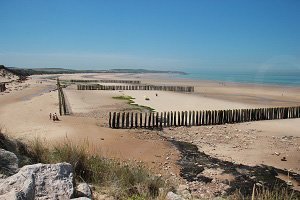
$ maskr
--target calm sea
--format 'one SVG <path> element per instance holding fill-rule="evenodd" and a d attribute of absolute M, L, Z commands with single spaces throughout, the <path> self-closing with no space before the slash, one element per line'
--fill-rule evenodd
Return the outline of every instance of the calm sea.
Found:
<path fill-rule="evenodd" d="M 193 79 L 196 80 L 206 80 L 221 81 L 228 82 L 251 83 L 264 84 L 281 85 L 296 86 L 300 86 L 300 71 L 288 72 L 270 72 L 266 73 L 256 72 L 244 72 L 246 73 L 241 72 L 237 73 L 223 72 L 200 72 L 194 71 L 196 72 L 186 72 L 189 74 L 185 75 L 178 75 L 178 77 L 183 78 Z"/>

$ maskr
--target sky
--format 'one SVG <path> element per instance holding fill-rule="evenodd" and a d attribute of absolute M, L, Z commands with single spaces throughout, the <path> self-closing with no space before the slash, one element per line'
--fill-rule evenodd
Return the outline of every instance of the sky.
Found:
<path fill-rule="evenodd" d="M 60 67 L 78 69 L 144 68 L 149 69 L 178 70 L 257 70 L 263 68 L 271 68 L 283 70 L 292 69 L 300 69 L 300 0 L 294 0 L 150 0 L 53 0 L 49 1 L 33 0 L 0 0 L 0 64 L 11 67 L 26 67 L 30 68 L 51 67 Z"/>

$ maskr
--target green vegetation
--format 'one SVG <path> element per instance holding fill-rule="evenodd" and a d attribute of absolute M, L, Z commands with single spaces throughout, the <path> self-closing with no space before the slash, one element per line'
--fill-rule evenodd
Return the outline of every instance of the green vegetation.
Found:
<path fill-rule="evenodd" d="M 121 96 L 116 96 L 112 98 L 114 99 L 123 100 L 127 100 L 128 104 L 134 103 L 133 99 L 136 99 L 130 96 L 124 95 Z"/>
<path fill-rule="evenodd" d="M 276 186 L 273 188 L 260 187 L 258 188 L 253 187 L 253 191 L 251 196 L 246 196 L 246 197 L 238 191 L 237 191 L 227 199 L 232 200 L 295 200 L 299 199 L 299 195 L 295 194 L 294 192 L 290 190 L 285 186 L 281 187 L 280 186 Z"/>
<path fill-rule="evenodd" d="M 159 198 L 159 188 L 165 188 L 167 187 L 164 181 L 159 177 L 153 176 L 144 166 L 133 163 L 127 163 L 115 160 L 105 158 L 97 153 L 88 151 L 93 149 L 87 141 L 84 142 L 78 145 L 73 143 L 66 138 L 64 142 L 50 147 L 45 147 L 45 142 L 37 137 L 29 146 L 30 151 L 33 156 L 34 162 L 49 163 L 67 162 L 73 165 L 75 177 L 80 182 L 84 181 L 92 184 L 99 190 L 103 189 L 107 190 L 117 199 L 155 199 Z"/>
<path fill-rule="evenodd" d="M 126 100 L 128 104 L 132 106 L 132 110 L 136 110 L 141 111 L 146 110 L 152 112 L 156 110 L 152 108 L 147 106 L 139 105 L 134 103 L 133 99 L 136 99 L 130 96 L 124 95 L 121 96 L 112 97 L 114 98 L 112 99 Z"/>

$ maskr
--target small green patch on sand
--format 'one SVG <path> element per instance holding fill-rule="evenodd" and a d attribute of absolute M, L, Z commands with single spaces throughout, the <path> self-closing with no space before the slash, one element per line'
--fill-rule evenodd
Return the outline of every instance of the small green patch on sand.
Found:
<path fill-rule="evenodd" d="M 132 106 L 134 110 L 138 110 L 141 111 L 146 110 L 152 112 L 156 110 L 150 107 L 136 104 L 134 104 L 136 103 L 132 100 L 136 98 L 130 96 L 124 95 L 121 96 L 118 96 L 112 97 L 113 99 L 126 100 L 128 104 Z"/>

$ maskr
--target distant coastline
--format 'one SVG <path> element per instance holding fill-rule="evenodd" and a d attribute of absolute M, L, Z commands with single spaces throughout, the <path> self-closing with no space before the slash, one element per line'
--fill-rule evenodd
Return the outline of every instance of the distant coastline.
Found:
<path fill-rule="evenodd" d="M 60 68 L 27 68 L 5 67 L 7 69 L 16 73 L 22 76 L 38 75 L 57 74 L 66 74 L 89 73 L 126 73 L 139 74 L 143 73 L 156 74 L 169 74 L 172 78 L 179 79 L 183 79 L 204 81 L 208 81 L 230 83 L 253 84 L 265 85 L 269 85 L 274 86 L 274 85 L 285 86 L 300 87 L 300 72 L 299 70 L 291 72 L 287 71 L 283 72 L 259 72 L 255 71 L 251 72 L 233 72 L 211 71 L 203 71 L 201 72 L 197 71 L 191 72 L 193 71 L 158 70 L 136 69 L 118 69 L 96 70 L 79 70 Z M 0 65 L 0 67 L 4 67 L 3 65 Z"/>
<path fill-rule="evenodd" d="M 210 81 L 227 82 L 235 83 L 250 84 L 271 85 L 294 86 L 300 86 L 300 72 L 282 73 L 269 73 L 271 72 L 265 73 L 252 72 L 242 73 L 217 72 L 191 72 L 183 74 L 178 74 L 174 77 L 179 78 L 194 80 Z"/>
<path fill-rule="evenodd" d="M 25 76 L 35 75 L 52 74 L 67 74 L 86 73 L 164 73 L 182 75 L 186 75 L 187 73 L 180 71 L 173 71 L 157 70 L 137 69 L 117 69 L 97 70 L 76 70 L 72 69 L 56 68 L 23 68 L 11 67 L 7 67 L 7 69 L 15 71 L 17 73 L 21 74 Z"/>

